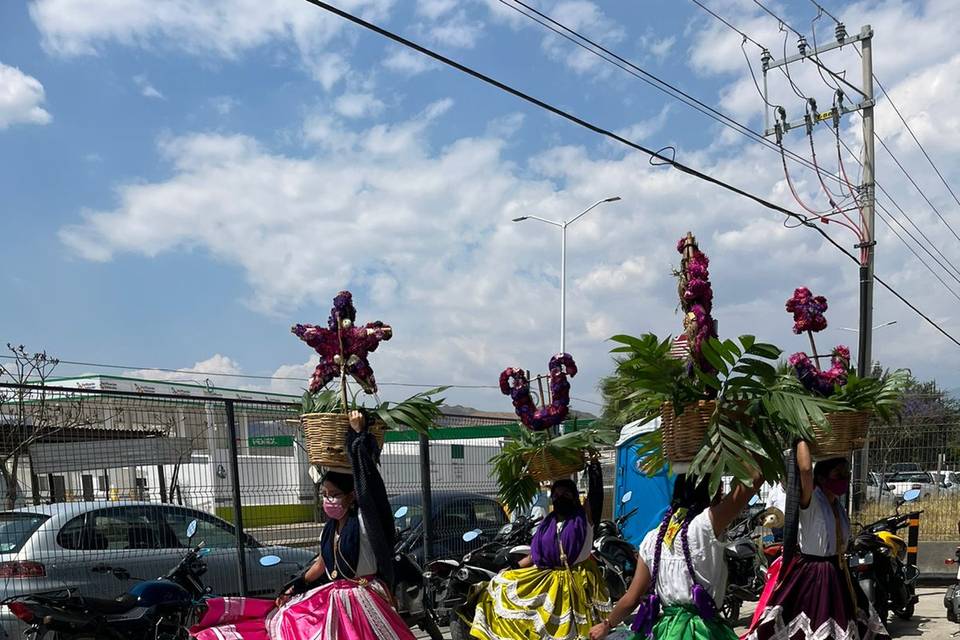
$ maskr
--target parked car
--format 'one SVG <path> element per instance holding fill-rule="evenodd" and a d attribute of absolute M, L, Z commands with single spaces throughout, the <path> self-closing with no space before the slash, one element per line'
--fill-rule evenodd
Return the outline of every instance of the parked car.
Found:
<path fill-rule="evenodd" d="M 918 463 L 895 463 L 890 466 L 888 475 L 899 473 L 921 472 L 922 470 Z"/>
<path fill-rule="evenodd" d="M 936 470 L 928 472 L 949 488 L 960 490 L 960 472 L 948 470 L 936 471 Z"/>
<path fill-rule="evenodd" d="M 442 490 L 431 492 L 434 540 L 432 550 L 432 558 L 459 558 L 469 551 L 480 546 L 482 542 L 493 538 L 508 521 L 505 511 L 495 499 L 481 494 Z M 389 499 L 394 513 L 402 506 L 408 507 L 407 515 L 397 522 L 398 529 L 421 526 L 422 517 L 422 493 L 404 493 Z M 462 539 L 464 532 L 479 529 L 483 534 L 468 543 Z M 424 560 L 422 544 L 410 550 L 421 564 Z"/>
<path fill-rule="evenodd" d="M 921 499 L 925 499 L 942 495 L 951 495 L 955 493 L 945 483 L 939 482 L 928 472 L 920 471 L 916 472 L 899 472 L 887 476 L 886 481 L 887 485 L 891 487 L 891 493 L 895 496 L 902 496 L 904 492 L 913 489 L 919 490 Z"/>
<path fill-rule="evenodd" d="M 75 502 L 25 507 L 0 513 L 0 600 L 16 595 L 69 588 L 101 598 L 115 598 L 129 589 L 131 580 L 156 578 L 177 564 L 190 544 L 186 532 L 188 523 L 196 518 L 198 526 L 194 542 L 203 542 L 209 553 L 205 558 L 209 568 L 203 580 L 214 593 L 226 595 L 239 593 L 239 567 L 234 528 L 230 523 L 202 511 L 174 505 L 138 502 Z M 247 582 L 249 595 L 272 595 L 314 556 L 310 550 L 262 545 L 250 535 L 245 537 Z M 0 637 L 21 638 L 24 625 L 3 606 L 0 610 Z M 259 557 L 277 554 L 284 562 L 273 566 L 260 566 Z"/>

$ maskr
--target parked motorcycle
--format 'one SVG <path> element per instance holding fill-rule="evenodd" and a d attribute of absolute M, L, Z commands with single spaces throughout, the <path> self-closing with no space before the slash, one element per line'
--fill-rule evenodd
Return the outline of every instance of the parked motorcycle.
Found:
<path fill-rule="evenodd" d="M 639 509 L 635 508 L 613 521 L 603 520 L 595 527 L 594 544 L 594 557 L 597 561 L 609 590 L 611 599 L 615 602 L 626 593 L 636 570 L 638 553 L 637 549 L 622 537 L 622 527 Z M 626 505 L 632 499 L 632 492 L 627 491 L 621 499 L 621 504 Z"/>
<path fill-rule="evenodd" d="M 14 616 L 31 625 L 25 633 L 34 640 L 54 639 L 59 640 L 185 640 L 189 637 L 187 629 L 196 622 L 204 606 L 203 602 L 209 591 L 199 579 L 206 571 L 204 542 L 188 550 L 176 566 L 161 578 L 139 581 L 126 593 L 114 599 L 103 599 L 86 596 L 68 588 L 60 590 L 12 597 L 3 602 Z M 130 579 L 125 569 L 100 566 L 95 571 L 111 573 L 119 579 Z M 195 519 L 186 527 L 189 541 L 196 535 L 197 523 Z"/>
<path fill-rule="evenodd" d="M 858 581 L 861 588 L 875 609 L 882 622 L 886 622 L 890 610 L 902 619 L 909 620 L 914 614 L 915 605 L 918 601 L 915 591 L 915 584 L 919 574 L 917 567 L 907 563 L 907 542 L 896 533 L 907 525 L 909 516 L 898 513 L 901 505 L 919 498 L 920 490 L 908 490 L 897 502 L 896 514 L 862 527 L 854 542 L 847 560 L 851 573 Z"/>
<path fill-rule="evenodd" d="M 747 508 L 729 528 L 724 553 L 728 569 L 728 581 L 721 612 L 730 624 L 736 624 L 739 619 L 743 602 L 755 602 L 759 600 L 766 583 L 767 566 L 779 555 L 781 545 L 764 545 L 757 531 L 761 525 L 766 525 L 776 520 L 778 513 L 782 520 L 782 514 L 774 507 L 769 508 L 754 495 Z"/>
<path fill-rule="evenodd" d="M 443 636 L 438 627 L 438 619 L 428 592 L 426 579 L 424 573 L 416 559 L 410 552 L 419 542 L 422 535 L 422 525 L 412 529 L 408 528 L 398 533 L 394 554 L 394 562 L 396 582 L 394 593 L 398 612 L 410 629 L 416 626 L 429 635 L 432 640 L 443 640 Z M 399 520 L 407 516 L 408 508 L 404 505 L 396 511 L 395 518 Z"/>
<path fill-rule="evenodd" d="M 449 618 L 451 640 L 464 640 L 468 637 L 477 598 L 491 579 L 502 569 L 518 568 L 519 562 L 530 553 L 530 540 L 540 519 L 522 516 L 515 521 L 504 525 L 493 539 L 483 544 L 478 548 L 464 555 L 460 560 L 450 559 L 440 559 L 430 563 L 426 574 L 430 592 L 438 614 L 442 618 Z M 466 542 L 472 542 L 483 536 L 479 529 L 465 532 L 461 538 Z"/>
<path fill-rule="evenodd" d="M 946 609 L 948 620 L 955 623 L 960 623 L 960 547 L 957 546 L 954 559 L 945 559 L 945 565 L 958 565 L 958 572 L 956 580 L 953 584 L 949 586 L 944 598 L 944 605 Z M 958 534 L 960 534 L 960 522 L 958 522 Z"/>

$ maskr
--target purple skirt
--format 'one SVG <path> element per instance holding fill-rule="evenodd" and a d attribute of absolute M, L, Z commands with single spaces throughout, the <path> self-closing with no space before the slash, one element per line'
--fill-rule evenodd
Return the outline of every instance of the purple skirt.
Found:
<path fill-rule="evenodd" d="M 884 626 L 858 587 L 848 582 L 836 556 L 824 557 L 800 555 L 781 573 L 779 581 L 764 610 L 744 636 L 744 640 L 881 640 L 889 637 Z"/>

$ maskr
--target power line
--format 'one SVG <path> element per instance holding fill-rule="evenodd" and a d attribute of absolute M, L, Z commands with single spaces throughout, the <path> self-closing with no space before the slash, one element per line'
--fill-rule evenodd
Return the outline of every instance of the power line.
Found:
<path fill-rule="evenodd" d="M 800 37 L 804 37 L 804 34 L 798 31 L 790 25 L 790 24 L 773 12 L 758 0 L 753 0 L 754 3 L 764 11 L 779 22 L 782 25 Z"/>
<path fill-rule="evenodd" d="M 613 140 L 650 156 L 652 162 L 656 160 L 706 182 L 710 183 L 755 202 L 766 208 L 796 219 L 803 220 L 803 216 L 765 199 L 665 156 L 661 152 L 650 149 L 550 104 L 406 38 L 321 0 L 304 0 L 311 4 L 440 62 L 538 107 L 583 128 Z M 874 273 L 874 279 L 955 344 L 960 347 L 960 341 L 949 333 Z M 851 260 L 859 265 L 858 259 L 823 230 L 813 224 L 805 223 Z"/>
<path fill-rule="evenodd" d="M 745 41 L 750 41 L 762 50 L 766 52 L 767 48 L 752 38 L 743 31 L 735 26 L 724 18 L 716 13 L 698 0 L 691 0 L 708 13 L 734 31 L 741 35 Z"/>
<path fill-rule="evenodd" d="M 810 0 L 820 11 L 824 13 L 832 19 L 833 19 L 836 24 L 840 25 L 844 24 L 841 21 L 828 11 L 825 7 L 815 0 Z"/>

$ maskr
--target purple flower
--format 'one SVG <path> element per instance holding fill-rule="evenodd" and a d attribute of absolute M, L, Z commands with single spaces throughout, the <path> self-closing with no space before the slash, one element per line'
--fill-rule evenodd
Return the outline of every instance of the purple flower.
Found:
<path fill-rule="evenodd" d="M 826 298 L 822 296 L 813 296 L 812 292 L 806 287 L 801 287 L 796 289 L 792 297 L 786 301 L 785 307 L 787 312 L 792 313 L 795 321 L 793 331 L 796 335 L 805 332 L 819 332 L 827 327 L 827 322 L 823 314 L 827 310 L 828 306 Z"/>

